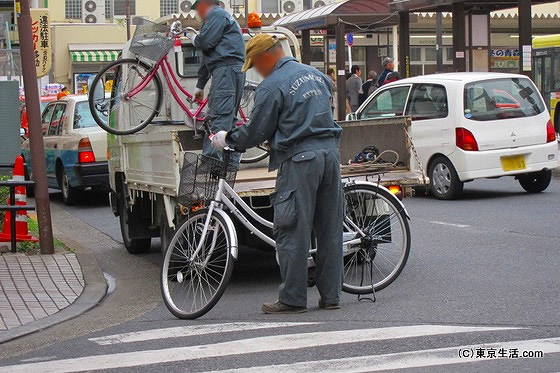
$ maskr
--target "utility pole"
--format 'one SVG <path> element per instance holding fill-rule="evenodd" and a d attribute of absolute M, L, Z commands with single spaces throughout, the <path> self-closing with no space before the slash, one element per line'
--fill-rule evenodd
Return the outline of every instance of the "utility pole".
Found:
<path fill-rule="evenodd" d="M 21 12 L 18 19 L 18 28 L 20 43 L 21 63 L 24 83 L 25 101 L 28 116 L 31 157 L 31 161 L 33 165 L 33 178 L 35 182 L 35 199 L 39 229 L 39 238 L 41 254 L 54 254 L 53 235 L 48 191 L 43 139 L 42 135 L 40 105 L 39 94 L 37 87 L 37 75 L 33 45 L 32 26 L 32 21 L 29 0 L 17 0 L 16 8 Z"/>
<path fill-rule="evenodd" d="M 131 29 L 130 27 L 131 19 L 130 0 L 126 0 L 125 2 L 126 14 L 126 18 L 127 36 L 127 40 L 130 40 L 131 36 Z"/>
<path fill-rule="evenodd" d="M 443 72 L 443 20 L 441 12 L 436 12 L 436 44 L 437 62 L 437 66 L 436 70 L 439 74 Z"/>

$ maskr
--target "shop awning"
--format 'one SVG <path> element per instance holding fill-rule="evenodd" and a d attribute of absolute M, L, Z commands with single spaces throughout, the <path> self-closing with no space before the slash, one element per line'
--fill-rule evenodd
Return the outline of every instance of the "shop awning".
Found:
<path fill-rule="evenodd" d="M 115 50 L 97 50 L 93 51 L 89 50 L 87 51 L 70 51 L 72 62 L 108 62 L 115 61 L 119 55 L 119 51 Z"/>

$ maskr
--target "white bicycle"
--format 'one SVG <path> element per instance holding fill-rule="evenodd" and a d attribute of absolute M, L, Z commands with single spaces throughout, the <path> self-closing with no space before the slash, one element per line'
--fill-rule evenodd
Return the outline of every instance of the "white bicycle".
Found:
<path fill-rule="evenodd" d="M 262 231 L 272 229 L 273 223 L 262 218 L 237 195 L 233 188 L 237 167 L 230 159 L 232 151 L 225 149 L 223 161 L 193 153 L 186 153 L 181 184 L 181 195 L 186 197 L 180 202 L 193 210 L 176 230 L 165 253 L 161 274 L 161 288 L 164 301 L 171 313 L 180 319 L 195 319 L 209 312 L 224 293 L 232 274 L 234 262 L 238 256 L 238 242 L 236 230 L 232 217 L 239 220 L 245 227 L 270 246 L 275 247 L 275 241 Z M 373 294 L 389 285 L 399 276 L 407 261 L 410 249 L 410 231 L 406 209 L 399 199 L 383 186 L 368 182 L 349 182 L 344 185 L 345 203 L 345 213 L 343 235 L 344 274 L 343 291 L 357 295 Z M 308 266 L 313 267 L 316 248 L 310 248 Z"/>

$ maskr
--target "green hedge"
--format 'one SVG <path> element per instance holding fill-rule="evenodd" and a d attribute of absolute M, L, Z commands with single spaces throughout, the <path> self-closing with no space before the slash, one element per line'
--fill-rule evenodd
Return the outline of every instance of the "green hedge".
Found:
<path fill-rule="evenodd" d="M 0 187 L 0 205 L 5 205 L 9 196 L 9 189 L 5 187 Z M 4 216 L 4 211 L 0 211 L 0 232 L 1 230 L 1 225 L 3 224 Z M 0 180 L 4 181 L 5 180 L 11 179 L 11 177 L 9 176 L 4 175 L 0 175 Z"/>

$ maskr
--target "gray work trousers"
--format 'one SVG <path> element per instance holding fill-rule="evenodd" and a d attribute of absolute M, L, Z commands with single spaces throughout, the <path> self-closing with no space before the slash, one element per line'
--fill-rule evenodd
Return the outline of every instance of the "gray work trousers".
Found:
<path fill-rule="evenodd" d="M 211 72 L 212 79 L 208 99 L 208 114 L 214 118 L 210 124 L 213 133 L 220 131 L 229 131 L 235 127 L 237 120 L 237 114 L 243 93 L 245 81 L 245 74 L 241 71 L 242 64 L 218 66 Z M 211 142 L 206 136 L 203 145 L 203 154 L 217 158 L 222 158 L 222 153 L 215 150 L 211 145 Z"/>
<path fill-rule="evenodd" d="M 282 283 L 279 288 L 279 301 L 285 304 L 295 306 L 307 306 L 308 257 L 313 233 L 317 240 L 316 267 L 316 285 L 323 300 L 329 304 L 339 302 L 342 282 L 343 260 L 342 234 L 343 216 L 343 193 L 340 174 L 340 157 L 337 149 L 323 149 L 299 153 L 281 164 L 276 181 L 276 192 L 270 197 L 274 207 L 274 227 L 273 231 L 278 253 Z"/>

